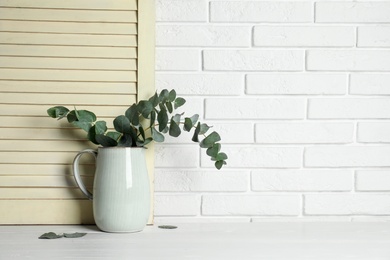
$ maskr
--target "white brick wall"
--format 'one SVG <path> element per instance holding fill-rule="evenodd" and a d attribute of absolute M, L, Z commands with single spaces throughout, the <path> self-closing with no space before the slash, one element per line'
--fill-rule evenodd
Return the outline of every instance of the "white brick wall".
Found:
<path fill-rule="evenodd" d="M 282 0 L 276 1 L 254 0 L 156 0 L 156 46 L 156 84 L 158 89 L 173 88 L 188 100 L 186 108 L 181 110 L 188 115 L 199 113 L 202 120 L 213 126 L 222 136 L 223 150 L 229 155 L 228 166 L 221 171 L 215 170 L 204 151 L 190 141 L 191 135 L 185 133 L 179 139 L 167 138 L 167 142 L 156 147 L 155 214 L 157 223 L 207 222 L 294 221 L 389 221 L 390 215 L 390 1 L 312 0 Z"/>

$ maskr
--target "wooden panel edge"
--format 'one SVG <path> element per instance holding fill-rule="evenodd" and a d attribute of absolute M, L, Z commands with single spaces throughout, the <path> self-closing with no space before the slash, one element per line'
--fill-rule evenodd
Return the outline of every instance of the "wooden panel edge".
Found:
<path fill-rule="evenodd" d="M 137 94 L 138 92 L 137 101 L 151 97 L 155 91 L 155 73 L 154 69 L 155 59 L 155 4 L 154 0 L 139 0 L 138 3 L 138 69 Z M 151 211 L 148 224 L 153 224 L 154 210 L 153 204 L 154 184 L 154 146 L 149 144 L 146 154 L 151 190 Z"/>

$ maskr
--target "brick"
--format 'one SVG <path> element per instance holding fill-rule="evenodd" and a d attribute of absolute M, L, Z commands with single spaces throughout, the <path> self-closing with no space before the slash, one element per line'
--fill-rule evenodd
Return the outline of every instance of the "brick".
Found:
<path fill-rule="evenodd" d="M 155 173 L 155 190 L 158 191 L 192 192 L 203 191 L 223 191 L 228 192 L 243 191 L 247 191 L 249 183 L 249 173 L 242 171 L 224 171 L 223 173 L 215 171 L 185 171 L 163 170 L 157 170 Z"/>
<path fill-rule="evenodd" d="M 165 167 L 178 168 L 176 167 L 193 168 L 199 166 L 199 150 L 197 146 L 176 146 L 162 145 L 156 144 L 155 149 L 155 167 Z"/>
<path fill-rule="evenodd" d="M 386 122 L 359 122 L 358 125 L 357 140 L 358 142 L 369 143 L 389 143 L 390 141 L 390 123 Z"/>
<path fill-rule="evenodd" d="M 170 21 L 193 22 L 206 22 L 208 18 L 207 19 L 208 13 L 207 2 L 204 0 L 188 0 L 184 1 L 180 0 L 156 0 L 156 21 L 165 21 L 172 22 Z"/>
<path fill-rule="evenodd" d="M 312 8 L 313 10 L 312 4 L 308 2 L 266 2 L 244 1 L 210 1 L 210 20 L 213 22 L 282 22 L 286 23 L 293 22 L 309 22 L 313 21 Z"/>
<path fill-rule="evenodd" d="M 348 170 L 272 170 L 261 170 L 253 171 L 251 177 L 251 186 L 253 191 L 349 191 L 353 190 L 354 178 L 353 172 Z"/>
<path fill-rule="evenodd" d="M 208 119 L 278 119 L 301 119 L 305 117 L 305 100 L 300 98 L 281 99 L 265 98 L 225 98 L 221 99 L 213 98 L 207 98 L 205 101 L 205 118 Z"/>
<path fill-rule="evenodd" d="M 227 164 L 226 168 L 251 168 L 255 167 L 262 168 L 298 168 L 302 166 L 302 148 L 298 147 L 270 147 L 248 146 L 232 146 L 222 145 L 221 151 L 226 153 L 228 156 Z M 202 167 L 214 167 L 214 162 L 211 161 L 209 156 L 202 152 L 201 157 L 201 163 Z"/>
<path fill-rule="evenodd" d="M 359 3 L 353 2 L 321 2 L 316 4 L 316 12 L 315 14 L 317 23 L 324 22 L 352 23 L 373 23 L 390 22 L 390 2 L 363 2 Z"/>
<path fill-rule="evenodd" d="M 340 216 L 335 217 L 331 216 L 313 216 L 307 217 L 309 216 L 304 216 L 302 217 L 256 217 L 251 219 L 251 222 L 279 222 L 277 223 L 284 222 L 288 222 L 290 226 L 291 221 L 292 222 L 296 222 L 300 223 L 301 222 L 305 223 L 310 222 L 351 222 L 351 218 L 350 217 Z"/>
<path fill-rule="evenodd" d="M 198 96 L 205 95 L 239 95 L 243 93 L 244 85 L 244 75 L 221 73 L 204 73 L 200 74 L 188 73 L 156 73 L 156 87 L 159 89 L 167 88 L 174 89 L 182 95 L 194 95 Z"/>
<path fill-rule="evenodd" d="M 384 118 L 382 119 L 390 118 L 390 100 L 381 98 L 344 98 L 340 99 L 332 98 L 320 98 L 316 99 L 310 99 L 308 106 L 308 117 L 311 119 L 325 118 L 328 119 L 368 119 L 373 118 L 377 119 Z"/>
<path fill-rule="evenodd" d="M 386 50 L 307 50 L 307 70 L 312 71 L 381 71 L 390 71 L 390 51 Z"/>
<path fill-rule="evenodd" d="M 222 142 L 226 144 L 232 144 L 237 143 L 241 144 L 254 143 L 254 129 L 253 124 L 244 122 L 238 122 L 240 123 L 235 122 L 225 123 L 211 122 L 207 124 L 213 127 L 208 131 L 215 131 L 219 133 L 222 139 Z"/>
<path fill-rule="evenodd" d="M 300 195 L 204 195 L 202 202 L 202 215 L 211 216 L 209 215 L 222 216 L 220 215 L 229 216 L 258 215 L 269 216 L 276 215 L 295 216 L 300 214 L 301 200 Z"/>
<path fill-rule="evenodd" d="M 256 134 L 255 138 L 257 143 L 276 143 L 274 144 L 283 143 L 353 143 L 354 127 L 353 123 L 339 123 L 317 122 L 291 122 L 289 123 L 260 123 L 256 124 L 255 132 Z"/>
<path fill-rule="evenodd" d="M 195 216 L 199 214 L 200 204 L 201 204 L 201 200 L 200 196 L 196 195 L 177 195 L 179 194 L 171 195 L 164 195 L 156 193 L 154 197 L 154 215 L 157 216 Z"/>
<path fill-rule="evenodd" d="M 347 75 L 339 74 L 306 73 L 265 73 L 261 74 L 248 74 L 246 78 L 246 94 L 267 95 L 332 95 L 345 94 L 347 87 Z"/>
<path fill-rule="evenodd" d="M 338 194 L 311 194 L 305 195 L 304 206 L 305 214 L 310 215 L 361 215 L 365 214 L 370 215 L 386 215 L 390 214 L 390 194 L 346 194 L 340 193 Z"/>
<path fill-rule="evenodd" d="M 350 79 L 350 94 L 367 95 L 390 95 L 390 74 L 351 74 Z"/>
<path fill-rule="evenodd" d="M 305 149 L 304 160 L 306 167 L 381 167 L 390 166 L 390 157 L 387 155 L 390 154 L 390 147 L 386 146 L 359 146 L 356 145 L 352 146 L 318 146 L 308 147 Z"/>
<path fill-rule="evenodd" d="M 357 217 L 352 217 L 352 222 L 390 222 L 390 217 L 386 216 L 355 216 Z"/>
<path fill-rule="evenodd" d="M 388 170 L 358 170 L 356 173 L 356 189 L 359 191 L 390 191 L 390 171 Z"/>
<path fill-rule="evenodd" d="M 304 50 L 205 50 L 203 53 L 204 65 L 203 63 L 204 70 L 215 70 L 217 71 L 221 70 L 230 71 L 302 71 L 304 68 Z"/>
<path fill-rule="evenodd" d="M 157 71 L 168 71 L 172 70 L 181 71 L 198 71 L 201 67 L 201 58 L 199 50 L 183 49 L 165 49 L 157 48 L 156 51 L 156 67 L 155 65 Z"/>
<path fill-rule="evenodd" d="M 230 26 L 208 25 L 157 25 L 156 30 L 156 46 L 190 46 L 221 47 L 247 47 L 251 46 L 251 27 L 247 26 Z"/>
<path fill-rule="evenodd" d="M 167 224 L 178 223 L 182 224 L 179 226 L 182 226 L 186 224 L 191 225 L 199 223 L 204 223 L 212 225 L 214 225 L 214 223 L 247 223 L 251 221 L 250 217 L 237 217 L 233 216 L 225 217 L 206 217 L 202 216 L 198 217 L 199 216 L 185 217 L 187 216 L 182 217 L 178 216 L 179 217 L 155 217 L 154 220 L 154 224 Z"/>
<path fill-rule="evenodd" d="M 377 24 L 374 28 L 374 26 L 366 27 L 359 27 L 358 30 L 358 37 L 357 46 L 360 47 L 390 47 L 390 26 L 377 26 Z"/>
<path fill-rule="evenodd" d="M 318 26 L 254 26 L 254 46 L 273 46 L 282 47 L 286 46 L 301 47 L 328 47 L 326 46 L 335 47 L 350 47 L 355 46 L 355 27 Z"/>

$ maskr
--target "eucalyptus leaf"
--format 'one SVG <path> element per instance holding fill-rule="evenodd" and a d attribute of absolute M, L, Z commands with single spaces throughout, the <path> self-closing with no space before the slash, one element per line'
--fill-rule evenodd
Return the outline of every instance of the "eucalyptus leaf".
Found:
<path fill-rule="evenodd" d="M 160 132 L 167 127 L 168 121 L 169 120 L 167 112 L 164 107 L 164 109 L 161 109 L 157 116 L 157 120 L 159 124 L 159 130 Z"/>
<path fill-rule="evenodd" d="M 143 141 L 143 145 L 147 145 L 148 144 L 152 141 L 153 141 L 153 138 L 149 137 L 147 138 Z"/>
<path fill-rule="evenodd" d="M 188 132 L 192 129 L 193 125 L 192 120 L 189 118 L 185 118 L 183 129 Z"/>
<path fill-rule="evenodd" d="M 136 104 L 134 104 L 128 108 L 125 113 L 125 116 L 128 118 L 132 125 L 136 126 L 139 125 L 139 115 L 138 110 Z"/>
<path fill-rule="evenodd" d="M 194 114 L 190 119 L 191 119 L 193 125 L 195 125 L 197 122 L 199 118 L 199 115 L 198 114 Z"/>
<path fill-rule="evenodd" d="M 170 124 L 169 133 L 169 135 L 174 137 L 178 137 L 181 133 L 180 127 L 178 125 L 174 120 L 172 117 Z"/>
<path fill-rule="evenodd" d="M 144 141 L 145 139 L 145 132 L 142 126 L 138 126 L 140 127 L 138 129 L 143 139 Z"/>
<path fill-rule="evenodd" d="M 99 121 L 95 122 L 95 133 L 98 134 L 104 134 L 107 130 L 106 122 L 104 121 Z"/>
<path fill-rule="evenodd" d="M 111 131 L 110 131 L 106 133 L 106 137 L 107 136 L 117 141 L 118 141 L 118 140 L 121 136 L 122 134 L 117 132 Z"/>
<path fill-rule="evenodd" d="M 208 148 L 213 146 L 214 144 L 215 143 L 221 140 L 221 139 L 218 133 L 214 131 L 215 132 L 213 132 L 200 142 L 200 147 L 203 148 Z"/>
<path fill-rule="evenodd" d="M 217 157 L 218 154 L 221 148 L 221 145 L 219 143 L 215 143 L 214 145 L 206 150 L 206 154 L 210 156 L 211 157 Z"/>
<path fill-rule="evenodd" d="M 97 118 L 96 119 L 96 115 L 93 112 L 85 110 L 75 110 L 75 113 L 77 117 L 77 120 L 80 121 L 91 122 L 95 122 Z"/>
<path fill-rule="evenodd" d="M 95 137 L 96 142 L 103 146 L 104 147 L 113 147 L 118 145 L 118 142 L 112 138 L 108 136 L 101 134 L 96 134 Z"/>
<path fill-rule="evenodd" d="M 57 234 L 53 232 L 47 232 L 49 233 L 45 233 L 40 236 L 39 239 L 56 239 L 65 237 L 66 238 L 79 238 L 84 236 L 88 233 L 81 233 L 75 232 L 77 233 L 71 233 Z"/>
<path fill-rule="evenodd" d="M 126 133 L 122 135 L 118 143 L 118 146 L 125 147 L 133 147 L 136 141 L 136 140 L 132 138 L 130 134 L 126 134 Z"/>
<path fill-rule="evenodd" d="M 88 233 L 81 233 L 75 232 L 77 233 L 64 233 L 64 237 L 67 238 L 79 238 L 84 236 Z"/>
<path fill-rule="evenodd" d="M 178 226 L 168 225 L 162 225 L 158 226 L 158 228 L 163 229 L 176 229 L 177 227 Z"/>
<path fill-rule="evenodd" d="M 169 129 L 169 127 L 167 126 L 161 131 L 160 132 L 165 134 L 168 133 Z"/>
<path fill-rule="evenodd" d="M 100 143 L 96 140 L 96 135 L 95 126 L 92 126 L 89 130 L 87 136 L 88 140 L 89 140 L 95 144 L 99 145 L 98 144 Z M 79 121 L 75 121 L 74 123 L 73 121 L 73 124 L 78 122 Z"/>
<path fill-rule="evenodd" d="M 174 101 L 176 98 L 176 91 L 175 90 L 171 90 L 169 93 L 168 98 L 170 102 L 174 102 Z"/>
<path fill-rule="evenodd" d="M 76 114 L 75 110 L 70 111 L 67 115 L 67 119 L 69 123 L 71 123 L 78 120 Z"/>
<path fill-rule="evenodd" d="M 82 129 L 87 132 L 89 132 L 89 130 L 90 130 L 92 126 L 92 122 L 82 121 L 73 121 L 72 123 L 73 125 Z"/>
<path fill-rule="evenodd" d="M 151 128 L 152 137 L 154 141 L 159 142 L 163 142 L 165 139 L 164 135 L 163 135 L 156 130 L 157 129 Z"/>
<path fill-rule="evenodd" d="M 154 140 L 153 139 L 152 137 L 149 137 L 144 140 L 144 144 L 146 145 Z"/>
<path fill-rule="evenodd" d="M 219 171 L 221 169 L 223 165 L 226 165 L 226 162 L 224 161 L 217 161 L 215 162 L 215 166 Z"/>
<path fill-rule="evenodd" d="M 150 126 L 153 126 L 155 122 L 156 118 L 156 113 L 157 112 L 153 111 L 151 113 L 150 119 L 150 123 L 149 121 Z"/>
<path fill-rule="evenodd" d="M 227 159 L 228 159 L 228 157 L 225 153 L 221 152 L 222 153 L 218 153 L 218 155 L 214 158 L 218 161 L 223 161 Z"/>
<path fill-rule="evenodd" d="M 162 103 L 163 103 L 167 101 L 168 99 L 169 101 L 169 94 L 168 90 L 164 89 L 160 92 L 159 99 L 161 104 Z"/>
<path fill-rule="evenodd" d="M 165 105 L 166 106 L 169 113 L 172 113 L 173 111 L 173 107 L 171 102 L 166 102 Z"/>
<path fill-rule="evenodd" d="M 174 102 L 174 108 L 176 109 L 184 105 L 186 101 L 184 98 L 178 97 Z"/>
<path fill-rule="evenodd" d="M 45 233 L 40 236 L 39 239 L 56 239 L 61 238 L 64 236 L 60 235 L 55 234 L 57 233 L 51 232 L 47 232 L 49 233 Z"/>
<path fill-rule="evenodd" d="M 131 130 L 129 129 L 131 128 L 129 119 L 125 116 L 124 115 L 120 115 L 114 119 L 114 126 L 115 130 L 121 133 L 125 133 L 129 134 Z"/>
<path fill-rule="evenodd" d="M 149 118 L 150 113 L 154 110 L 154 106 L 153 106 L 152 102 L 151 102 L 147 100 L 143 100 L 139 102 L 137 106 L 138 111 L 141 113 L 144 118 Z"/>
<path fill-rule="evenodd" d="M 206 133 L 210 128 L 211 127 L 206 124 L 204 123 L 200 125 L 200 130 L 199 134 L 201 135 Z"/>
<path fill-rule="evenodd" d="M 179 125 L 180 124 L 181 116 L 184 114 L 175 114 L 172 118 L 172 119 L 175 123 Z"/>
<path fill-rule="evenodd" d="M 194 142 L 199 142 L 199 137 L 200 127 L 200 123 L 198 123 L 193 135 L 192 140 Z"/>
<path fill-rule="evenodd" d="M 66 116 L 69 111 L 70 110 L 65 107 L 61 106 L 57 106 L 50 108 L 47 110 L 47 114 L 51 117 L 60 119 Z"/>
<path fill-rule="evenodd" d="M 189 118 L 185 118 L 184 127 L 182 128 L 186 131 L 190 132 L 190 131 L 195 124 L 197 123 L 199 116 L 200 115 L 197 114 L 193 115 L 193 116 Z"/>
<path fill-rule="evenodd" d="M 153 107 L 155 107 L 159 104 L 159 100 L 157 92 L 150 98 L 149 97 L 149 101 L 152 103 Z"/>

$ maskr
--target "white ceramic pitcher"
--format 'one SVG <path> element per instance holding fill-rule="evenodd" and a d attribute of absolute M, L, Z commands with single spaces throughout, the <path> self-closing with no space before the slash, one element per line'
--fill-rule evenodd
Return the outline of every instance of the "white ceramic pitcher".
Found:
<path fill-rule="evenodd" d="M 146 225 L 149 217 L 150 207 L 150 188 L 144 152 L 144 148 L 116 147 L 99 147 L 97 151 L 90 149 L 83 150 L 76 155 L 73 164 L 73 171 L 76 182 L 80 189 L 89 199 L 93 200 L 93 212 L 96 225 L 103 231 L 110 232 L 135 232 L 142 231 Z M 86 153 L 94 155 L 96 159 L 96 168 L 94 182 L 93 193 L 91 194 L 86 188 L 80 177 L 79 169 L 79 161 L 81 156 Z"/>

